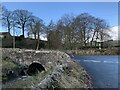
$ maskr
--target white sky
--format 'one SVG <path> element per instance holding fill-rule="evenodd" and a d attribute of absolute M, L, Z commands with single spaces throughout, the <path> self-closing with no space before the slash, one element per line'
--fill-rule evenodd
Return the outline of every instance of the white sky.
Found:
<path fill-rule="evenodd" d="M 109 33 L 112 39 L 114 40 L 118 40 L 118 35 L 120 31 L 120 26 L 115 26 L 110 28 L 110 32 Z"/>

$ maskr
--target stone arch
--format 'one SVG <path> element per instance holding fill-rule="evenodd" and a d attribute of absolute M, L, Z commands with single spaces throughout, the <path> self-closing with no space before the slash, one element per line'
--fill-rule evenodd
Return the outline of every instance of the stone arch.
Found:
<path fill-rule="evenodd" d="M 38 73 L 39 72 L 45 71 L 45 69 L 43 65 L 41 63 L 37 62 L 32 62 L 29 66 L 27 72 L 27 74 L 31 76 Z"/>

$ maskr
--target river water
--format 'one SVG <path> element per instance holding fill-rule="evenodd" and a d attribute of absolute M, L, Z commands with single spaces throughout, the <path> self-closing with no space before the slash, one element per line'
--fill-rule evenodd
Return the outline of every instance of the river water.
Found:
<path fill-rule="evenodd" d="M 85 69 L 91 77 L 92 78 L 93 86 L 97 88 L 118 88 L 118 56 L 74 56 L 73 59 L 79 61 L 80 63 Z"/>

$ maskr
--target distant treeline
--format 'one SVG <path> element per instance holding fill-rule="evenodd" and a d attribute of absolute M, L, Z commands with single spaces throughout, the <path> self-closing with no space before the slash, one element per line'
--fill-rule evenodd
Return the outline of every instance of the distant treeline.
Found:
<path fill-rule="evenodd" d="M 33 14 L 27 10 L 19 10 L 11 11 L 7 10 L 3 5 L 3 11 L 2 16 L 3 22 L 3 26 L 7 27 L 9 34 L 12 28 L 14 32 L 20 29 L 22 30 L 22 35 L 24 39 L 25 35 L 25 31 L 27 32 L 28 38 L 30 38 L 34 36 L 34 39 L 37 43 L 36 48 L 39 49 L 40 37 L 40 35 L 46 35 L 47 40 L 47 46 L 45 46 L 49 49 L 59 49 L 70 50 L 83 48 L 90 47 L 88 48 L 101 47 L 102 49 L 103 45 L 103 42 L 111 39 L 108 33 L 109 29 L 108 30 L 109 26 L 108 24 L 104 19 L 98 18 L 97 18 L 87 13 L 82 13 L 78 15 L 74 16 L 73 14 L 66 14 L 61 17 L 58 21 L 59 22 L 55 23 L 51 20 L 49 24 L 50 25 L 45 25 L 44 21 L 41 19 L 35 16 L 33 16 Z"/>
<path fill-rule="evenodd" d="M 15 38 L 15 47 L 18 48 L 34 49 L 36 49 L 37 45 L 37 43 L 38 41 L 34 39 L 30 38 L 24 38 L 21 36 L 16 36 L 14 37 L 8 34 L 8 35 L 5 36 L 1 39 L 0 40 L 2 40 L 2 47 L 5 48 L 13 48 L 13 38 Z M 104 49 L 104 48 L 119 47 L 119 43 L 120 41 L 115 40 L 117 41 L 110 40 L 108 41 L 103 42 L 103 44 L 102 48 Z M 37 49 L 50 49 L 49 44 L 49 43 L 50 42 L 46 41 L 39 40 L 39 48 Z M 83 49 L 85 50 L 92 49 L 97 49 L 100 47 L 98 46 L 82 46 L 78 48 L 78 50 L 80 49 L 84 50 Z M 60 49 L 63 50 L 65 49 Z M 52 49 L 54 49 L 53 47 Z M 74 50 L 76 50 L 75 48 Z"/>

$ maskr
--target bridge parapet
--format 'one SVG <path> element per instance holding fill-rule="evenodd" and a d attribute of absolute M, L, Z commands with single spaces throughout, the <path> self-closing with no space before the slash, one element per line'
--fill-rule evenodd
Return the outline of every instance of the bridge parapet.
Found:
<path fill-rule="evenodd" d="M 2 54 L 5 56 L 7 56 L 16 62 L 21 64 L 24 65 L 29 65 L 33 63 L 34 62 L 38 62 L 45 66 L 45 67 L 49 67 L 48 68 L 52 66 L 50 65 L 55 66 L 59 63 L 64 63 L 69 61 L 70 59 L 69 55 L 66 54 L 66 53 L 58 51 L 46 51 L 48 50 L 44 51 L 29 50 L 21 49 L 17 49 L 19 48 L 15 49 L 9 48 L 10 49 L 4 48 L 2 50 Z"/>

